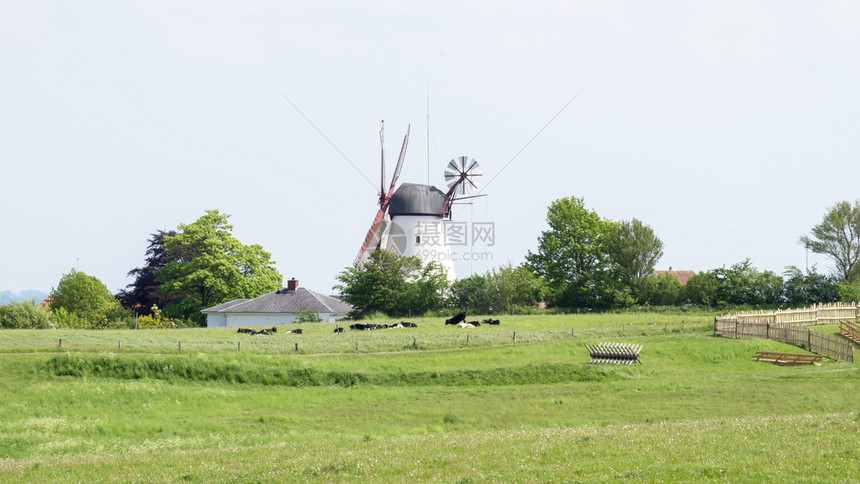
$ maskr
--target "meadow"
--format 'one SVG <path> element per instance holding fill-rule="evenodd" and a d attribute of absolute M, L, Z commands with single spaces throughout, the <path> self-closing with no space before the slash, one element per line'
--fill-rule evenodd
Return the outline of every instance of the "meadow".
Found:
<path fill-rule="evenodd" d="M 713 336 L 713 313 L 634 313 L 501 317 L 502 324 L 465 330 L 443 325 L 440 319 L 413 319 L 419 328 L 333 334 L 334 323 L 301 324 L 304 335 L 245 336 L 230 329 L 132 330 L 117 331 L 0 330 L 0 482 L 32 482 L 595 482 L 614 480 L 658 482 L 755 481 L 854 482 L 860 465 L 860 414 L 857 406 L 860 383 L 855 365 L 827 359 L 819 366 L 783 367 L 751 360 L 758 350 L 804 351 L 773 340 L 738 340 Z M 619 342 L 642 344 L 642 366 L 590 365 L 586 343 Z"/>

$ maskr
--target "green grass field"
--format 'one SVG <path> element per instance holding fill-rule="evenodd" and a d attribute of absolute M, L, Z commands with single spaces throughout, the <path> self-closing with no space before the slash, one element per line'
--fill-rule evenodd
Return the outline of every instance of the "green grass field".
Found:
<path fill-rule="evenodd" d="M 502 317 L 502 326 L 466 330 L 443 325 L 441 320 L 412 319 L 419 328 L 333 334 L 334 323 L 303 324 L 303 335 L 247 336 L 228 329 L 125 331 L 0 330 L 0 482 L 45 482 L 310 482 L 590 482 L 594 481 L 855 482 L 860 464 L 860 383 L 855 365 L 827 359 L 819 366 L 783 367 L 751 360 L 756 350 L 804 351 L 776 341 L 713 337 L 713 315 L 633 313 Z M 643 344 L 640 366 L 590 365 L 586 344 L 606 341 Z"/>

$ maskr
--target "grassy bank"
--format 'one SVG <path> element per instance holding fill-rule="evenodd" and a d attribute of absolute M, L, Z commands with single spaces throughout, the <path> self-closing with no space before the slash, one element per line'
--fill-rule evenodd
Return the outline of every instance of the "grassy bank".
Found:
<path fill-rule="evenodd" d="M 770 340 L 736 340 L 712 336 L 712 316 L 690 321 L 689 315 L 660 315 L 656 321 L 598 315 L 512 317 L 500 327 L 474 328 L 468 345 L 459 340 L 464 332 L 429 321 L 418 321 L 419 329 L 333 335 L 325 325 L 307 325 L 303 335 L 276 335 L 265 341 L 284 343 L 301 336 L 305 345 L 326 348 L 340 337 L 371 344 L 374 338 L 404 337 L 436 341 L 431 347 L 380 344 L 381 351 L 325 351 L 304 353 L 287 350 L 219 349 L 237 336 L 229 330 L 183 330 L 156 332 L 71 332 L 69 338 L 90 338 L 93 346 L 122 337 L 125 349 L 28 349 L 34 331 L 0 331 L 12 348 L 0 347 L 0 480 L 51 481 L 317 481 L 417 481 L 469 482 L 642 480 L 756 482 L 773 479 L 830 482 L 852 480 L 860 442 L 856 402 L 860 385 L 855 365 L 828 360 L 818 367 L 781 367 L 751 360 L 758 350 L 800 351 L 794 347 Z M 619 341 L 642 344 L 642 366 L 589 366 L 586 342 Z M 534 340 L 473 344 L 471 339 L 509 332 L 542 334 Z M 183 337 L 183 351 L 160 352 L 151 342 L 178 336 Z"/>

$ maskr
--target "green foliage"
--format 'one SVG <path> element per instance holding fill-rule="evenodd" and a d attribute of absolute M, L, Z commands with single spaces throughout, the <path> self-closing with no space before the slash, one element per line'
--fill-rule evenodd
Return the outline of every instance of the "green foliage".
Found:
<path fill-rule="evenodd" d="M 662 253 L 662 244 L 650 228 L 635 219 L 631 222 L 617 222 L 601 219 L 595 211 L 586 208 L 581 198 L 569 197 L 553 201 L 547 212 L 548 229 L 539 236 L 537 253 L 529 252 L 526 257 L 529 267 L 546 281 L 551 302 L 558 307 L 597 308 L 601 309 L 630 306 L 635 303 L 633 288 L 638 287 L 645 276 L 653 270 L 653 265 Z"/>
<path fill-rule="evenodd" d="M 159 309 L 157 305 L 153 305 L 150 310 L 150 314 L 144 314 L 138 318 L 138 329 L 171 329 L 179 326 L 175 320 L 164 317 L 163 312 Z"/>
<path fill-rule="evenodd" d="M 305 309 L 301 309 L 296 319 L 296 323 L 312 323 L 323 322 L 318 313 Z"/>
<path fill-rule="evenodd" d="M 552 201 L 547 213 L 547 222 L 550 228 L 540 234 L 537 253 L 528 252 L 526 259 L 531 269 L 546 280 L 550 289 L 550 297 L 555 305 L 567 307 L 611 307 L 614 302 L 611 280 L 611 266 L 608 256 L 608 223 L 600 218 L 597 213 L 586 208 L 581 198 L 570 197 Z"/>
<path fill-rule="evenodd" d="M 534 306 L 545 299 L 548 289 L 544 280 L 538 276 L 525 264 L 515 267 L 510 263 L 488 271 L 483 275 L 475 275 L 458 280 L 451 286 L 452 300 L 457 307 L 473 312 L 488 314 L 496 312 L 506 312 L 515 307 L 529 307 Z"/>
<path fill-rule="evenodd" d="M 375 250 L 370 256 L 361 269 L 347 268 L 338 275 L 339 284 L 335 287 L 341 292 L 343 300 L 355 307 L 350 317 L 360 319 L 376 312 L 382 312 L 390 316 L 403 317 L 413 314 L 420 315 L 430 310 L 439 309 L 445 305 L 448 288 L 448 281 L 443 269 L 434 263 L 422 268 L 420 261 L 417 257 L 404 257 L 385 250 Z"/>
<path fill-rule="evenodd" d="M 39 306 L 32 301 L 23 301 L 19 302 L 13 301 L 6 305 L 0 307 L 0 328 L 11 329 L 46 329 L 56 327 L 51 310 L 48 308 Z"/>
<path fill-rule="evenodd" d="M 56 322 L 59 327 L 97 329 L 116 327 L 127 327 L 131 317 L 129 312 L 122 308 L 119 302 L 99 279 L 73 269 L 68 273 L 63 275 L 57 287 L 53 289 L 50 295 L 52 300 L 51 307 L 56 316 Z"/>
<path fill-rule="evenodd" d="M 654 306 L 679 306 L 684 303 L 686 296 L 685 287 L 676 278 L 669 274 L 658 275 L 652 275 L 644 279 L 639 290 L 639 303 Z"/>
<path fill-rule="evenodd" d="M 798 268 L 794 266 L 787 266 L 783 274 L 784 282 L 784 294 L 785 302 L 792 306 L 806 306 L 821 303 L 835 302 L 840 300 L 839 285 L 836 279 L 817 273 L 815 266 L 805 274 Z M 855 299 L 847 298 L 843 301 L 854 301 Z"/>
<path fill-rule="evenodd" d="M 222 214 L 215 210 L 210 210 L 191 225 L 180 224 L 177 236 L 164 236 L 164 248 L 168 263 L 156 272 L 156 280 L 160 285 L 158 294 L 171 300 L 164 309 L 165 314 L 172 318 L 188 320 L 203 324 L 204 318 L 200 310 L 235 299 L 243 298 L 250 299 L 278 289 L 282 283 L 282 276 L 278 273 L 270 259 L 271 255 L 259 245 L 243 245 L 231 235 L 232 225 L 228 224 L 229 215 Z"/>
<path fill-rule="evenodd" d="M 811 235 L 801 237 L 800 242 L 816 253 L 827 255 L 835 263 L 837 272 L 844 282 L 851 282 L 859 275 L 858 264 L 860 260 L 860 198 L 852 204 L 847 201 L 841 201 L 828 208 L 821 223 L 812 227 Z"/>
<path fill-rule="evenodd" d="M 635 218 L 631 221 L 622 221 L 609 225 L 609 255 L 615 266 L 617 276 L 622 283 L 630 288 L 634 297 L 640 301 L 644 300 L 645 282 L 653 274 L 655 266 L 663 254 L 663 243 L 656 235 L 651 227 Z"/>
<path fill-rule="evenodd" d="M 687 296 L 691 303 L 710 307 L 714 306 L 718 307 L 744 305 L 752 306 L 771 305 L 778 305 L 784 301 L 782 278 L 770 271 L 760 271 L 753 266 L 750 260 L 734 264 L 728 269 L 724 267 L 694 275 L 688 281 L 686 289 Z"/>

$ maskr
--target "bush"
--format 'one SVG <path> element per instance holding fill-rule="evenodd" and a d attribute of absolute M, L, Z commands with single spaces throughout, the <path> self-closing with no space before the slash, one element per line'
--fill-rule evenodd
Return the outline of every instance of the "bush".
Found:
<path fill-rule="evenodd" d="M 4 306 L 0 306 L 0 327 L 8 329 L 47 329 L 56 327 L 51 310 L 46 307 L 40 307 L 32 301 L 25 301 L 21 302 L 12 302 Z"/>
<path fill-rule="evenodd" d="M 308 310 L 302 309 L 299 314 L 296 320 L 297 323 L 311 323 L 322 322 L 322 320 L 318 313 Z"/>
<path fill-rule="evenodd" d="M 143 315 L 138 318 L 137 323 L 137 327 L 141 329 L 170 329 L 185 326 L 172 319 L 163 317 L 162 311 L 158 307 L 157 305 L 153 305 L 151 309 L 151 315 Z"/>

